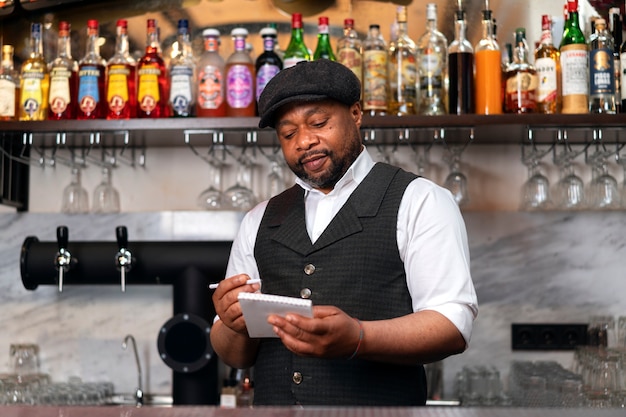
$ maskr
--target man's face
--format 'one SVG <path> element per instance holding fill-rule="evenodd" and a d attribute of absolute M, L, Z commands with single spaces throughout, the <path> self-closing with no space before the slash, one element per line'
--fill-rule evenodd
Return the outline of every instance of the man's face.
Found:
<path fill-rule="evenodd" d="M 361 123 L 361 111 L 360 104 L 356 103 L 350 107 L 331 100 L 311 102 L 298 102 L 285 105 L 280 111 L 276 120 L 276 130 L 286 162 L 293 172 L 300 178 L 314 187 L 326 193 L 330 192 L 336 183 L 344 174 L 363 149 L 359 130 Z"/>

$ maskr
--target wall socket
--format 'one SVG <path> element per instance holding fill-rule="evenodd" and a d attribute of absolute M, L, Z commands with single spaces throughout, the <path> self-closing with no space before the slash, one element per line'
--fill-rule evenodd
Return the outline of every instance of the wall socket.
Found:
<path fill-rule="evenodd" d="M 587 333 L 588 325 L 581 323 L 567 323 L 563 324 L 557 323 L 513 323 L 511 329 L 511 342 L 512 350 L 574 350 L 578 345 L 587 345 Z"/>

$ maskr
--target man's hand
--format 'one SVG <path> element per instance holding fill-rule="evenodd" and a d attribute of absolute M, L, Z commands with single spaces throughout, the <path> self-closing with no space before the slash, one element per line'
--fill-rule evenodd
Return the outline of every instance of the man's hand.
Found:
<path fill-rule="evenodd" d="M 349 358 L 354 352 L 359 343 L 361 329 L 358 321 L 348 315 L 338 308 L 331 306 L 313 306 L 314 318 L 308 318 L 295 314 L 288 314 L 284 317 L 272 315 L 268 318 L 268 322 L 274 326 L 274 330 L 288 349 L 298 355 L 325 358 Z"/>
<path fill-rule="evenodd" d="M 247 285 L 245 282 L 251 278 L 245 274 L 241 274 L 222 280 L 219 284 L 213 295 L 212 299 L 217 313 L 223 323 L 233 331 L 247 336 L 247 330 L 245 322 L 238 299 L 239 292 L 257 292 L 260 288 L 260 284 L 253 284 Z"/>

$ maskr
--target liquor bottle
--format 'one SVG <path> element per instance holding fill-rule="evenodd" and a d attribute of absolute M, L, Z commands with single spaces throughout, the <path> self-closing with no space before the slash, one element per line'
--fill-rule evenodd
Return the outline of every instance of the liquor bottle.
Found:
<path fill-rule="evenodd" d="M 99 119 L 104 117 L 105 104 L 104 101 L 105 97 L 106 61 L 100 56 L 99 43 L 99 25 L 97 20 L 88 20 L 87 25 L 87 46 L 85 56 L 79 61 L 78 84 L 78 97 L 77 119 Z"/>
<path fill-rule="evenodd" d="M 58 41 L 57 56 L 53 61 L 49 63 L 50 81 L 48 116 L 49 120 L 70 120 L 76 118 L 76 109 L 78 82 L 78 63 L 72 59 L 70 33 L 71 27 L 69 23 L 65 21 L 60 21 L 58 29 Z"/>
<path fill-rule="evenodd" d="M 437 28 L 437 8 L 435 3 L 428 3 L 426 13 L 427 21 L 425 33 L 418 39 L 417 44 L 418 87 L 417 98 L 418 107 L 417 112 L 423 115 L 441 115 L 446 113 L 446 91 L 445 87 L 448 67 L 447 61 L 448 57 L 447 39 Z"/>
<path fill-rule="evenodd" d="M 175 117 L 188 117 L 193 115 L 195 110 L 196 75 L 195 72 L 196 66 L 192 51 L 190 38 L 189 25 L 188 20 L 181 18 L 178 22 L 178 40 L 177 38 L 178 49 L 177 54 L 170 60 L 170 69 L 169 73 L 170 77 L 170 94 L 169 103 L 171 115 Z"/>
<path fill-rule="evenodd" d="M 129 40 L 127 30 L 127 20 L 119 19 L 116 25 L 116 44 L 114 54 L 107 63 L 107 71 L 106 92 L 107 104 L 106 119 L 127 119 L 136 117 L 137 98 L 136 87 L 136 62 L 129 52 Z"/>
<path fill-rule="evenodd" d="M 590 47 L 589 58 L 589 113 L 603 113 L 616 114 L 615 99 L 615 79 L 613 56 L 614 42 L 610 33 L 607 29 L 606 22 L 602 17 L 595 20 L 595 32 L 590 36 L 589 43 Z"/>
<path fill-rule="evenodd" d="M 455 14 L 455 37 L 449 46 L 448 69 L 449 82 L 448 93 L 448 110 L 449 114 L 473 114 L 475 110 L 474 85 L 474 52 L 471 43 L 467 40 L 466 35 L 467 24 L 465 18 L 465 11 L 459 7 Z"/>
<path fill-rule="evenodd" d="M 585 37 L 579 25 L 578 0 L 567 0 L 568 19 L 566 21 L 560 46 L 561 82 L 562 106 L 561 112 L 567 114 L 584 113 L 588 113 L 588 50 Z"/>
<path fill-rule="evenodd" d="M 314 60 L 323 59 L 328 59 L 332 61 L 336 61 L 336 58 L 334 54 L 330 43 L 329 32 L 329 19 L 325 16 L 321 16 L 318 20 L 318 28 L 317 45 L 313 56 Z"/>
<path fill-rule="evenodd" d="M 626 112 L 626 40 L 621 43 L 619 51 L 620 51 L 620 66 L 621 70 L 620 75 L 620 85 L 621 87 L 620 92 L 621 112 L 624 113 Z"/>
<path fill-rule="evenodd" d="M 503 106 L 502 93 L 502 82 L 501 51 L 494 37 L 492 11 L 486 7 L 482 12 L 482 36 L 475 48 L 475 113 L 480 114 L 489 115 L 502 113 Z"/>
<path fill-rule="evenodd" d="M 616 113 L 622 113 L 621 92 L 621 74 L 620 49 L 623 39 L 622 27 L 623 29 L 619 7 L 609 9 L 609 13 L 611 25 L 611 31 L 614 42 L 613 61 L 614 67 L 615 93 Z"/>
<path fill-rule="evenodd" d="M 20 74 L 20 96 L 18 114 L 19 120 L 24 121 L 46 120 L 47 116 L 49 85 L 49 74 L 47 66 L 43 56 L 42 27 L 41 23 L 32 23 L 30 37 L 30 57 L 22 64 Z"/>
<path fill-rule="evenodd" d="M 256 99 L 258 100 L 266 85 L 283 67 L 282 61 L 275 51 L 277 32 L 275 28 L 271 27 L 265 27 L 259 32 L 263 40 L 264 52 L 258 56 L 255 63 L 256 77 Z"/>
<path fill-rule="evenodd" d="M 387 46 L 382 35 L 378 24 L 373 24 L 369 26 L 369 31 L 367 36 L 363 43 L 363 113 L 372 116 L 387 114 L 389 100 L 388 67 L 388 55 Z"/>
<path fill-rule="evenodd" d="M 254 62 L 246 50 L 246 39 L 249 32 L 244 28 L 235 28 L 230 32 L 234 42 L 234 51 L 227 59 L 225 68 L 226 78 L 226 100 L 227 98 L 226 115 L 229 117 L 251 117 L 255 116 L 256 110 L 256 95 L 254 69 L 255 69 Z"/>
<path fill-rule="evenodd" d="M 536 101 L 537 103 L 536 112 L 546 114 L 555 114 L 560 112 L 560 57 L 559 51 L 553 44 L 552 36 L 551 19 L 550 15 L 542 15 L 542 31 L 540 45 L 535 51 L 534 55 L 535 59 L 535 68 L 537 72 L 538 84 L 536 95 Z"/>
<path fill-rule="evenodd" d="M 2 59 L 0 69 L 0 121 L 10 121 L 17 120 L 17 110 L 19 106 L 19 89 L 20 79 L 17 70 L 15 70 L 13 57 L 14 49 L 12 45 L 6 44 L 2 46 Z"/>
<path fill-rule="evenodd" d="M 198 76 L 197 85 L 198 90 L 197 95 L 196 115 L 199 117 L 222 117 L 226 116 L 225 84 L 225 63 L 219 52 L 219 46 L 220 32 L 216 29 L 210 28 L 204 30 L 202 34 L 204 41 L 204 50 L 199 60 L 197 75 Z"/>
<path fill-rule="evenodd" d="M 169 94 L 167 70 L 163 59 L 160 52 L 160 46 L 159 33 L 155 19 L 147 19 L 147 36 L 145 53 L 139 61 L 137 65 L 137 117 L 142 118 L 163 118 L 169 116 L 168 105 Z"/>
<path fill-rule="evenodd" d="M 362 43 L 354 27 L 354 20 L 349 18 L 344 20 L 344 34 L 337 42 L 337 61 L 353 71 L 353 72 L 362 83 L 363 77 L 363 68 Z"/>
<path fill-rule="evenodd" d="M 414 41 L 408 36 L 407 29 L 407 11 L 406 6 L 399 6 L 396 13 L 397 31 L 397 39 L 391 42 L 389 48 L 389 81 L 390 95 L 389 112 L 394 115 L 412 115 L 416 114 L 416 78 L 417 74 L 416 65 L 416 47 Z"/>
<path fill-rule="evenodd" d="M 311 60 L 311 55 L 304 42 L 303 35 L 303 30 L 302 15 L 299 13 L 292 13 L 292 27 L 291 38 L 287 48 L 285 51 L 283 61 L 284 68 L 289 68 L 304 60 L 309 61 Z"/>
<path fill-rule="evenodd" d="M 536 71 L 529 61 L 529 49 L 526 42 L 524 28 L 518 28 L 515 32 L 515 44 L 512 63 L 508 66 L 505 77 L 505 111 L 508 113 L 533 113 L 536 108 L 536 91 L 538 83 Z"/>

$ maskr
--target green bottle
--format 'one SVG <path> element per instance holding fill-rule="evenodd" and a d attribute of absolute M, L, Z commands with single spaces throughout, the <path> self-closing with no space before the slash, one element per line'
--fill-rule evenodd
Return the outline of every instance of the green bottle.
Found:
<path fill-rule="evenodd" d="M 329 34 L 329 18 L 325 16 L 320 16 L 318 23 L 318 41 L 316 49 L 314 53 L 314 60 L 323 59 L 328 59 L 332 61 L 336 61 L 336 58 L 334 54 L 330 43 Z"/>
<path fill-rule="evenodd" d="M 562 75 L 562 113 L 588 113 L 588 95 L 589 91 L 587 73 L 588 75 L 588 49 L 585 37 L 579 25 L 578 0 L 567 0 L 568 19 L 565 23 L 564 30 L 560 46 L 560 59 Z"/>
<path fill-rule="evenodd" d="M 291 39 L 287 48 L 284 54 L 283 65 L 285 69 L 293 66 L 302 61 L 310 61 L 311 57 L 310 53 L 303 40 L 303 29 L 302 16 L 299 12 L 292 14 L 292 30 Z"/>

